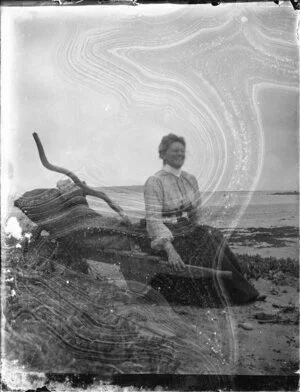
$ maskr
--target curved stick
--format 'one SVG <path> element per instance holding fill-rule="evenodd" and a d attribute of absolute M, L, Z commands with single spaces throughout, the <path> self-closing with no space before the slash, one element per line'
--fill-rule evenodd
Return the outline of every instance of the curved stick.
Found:
<path fill-rule="evenodd" d="M 52 171 L 58 172 L 66 175 L 71 178 L 74 183 L 78 186 L 84 190 L 85 195 L 93 196 L 99 198 L 103 199 L 109 206 L 121 216 L 128 225 L 131 225 L 131 223 L 121 207 L 116 204 L 103 192 L 95 190 L 89 187 L 84 183 L 72 172 L 68 170 L 58 166 L 51 164 L 46 157 L 44 149 L 42 144 L 37 133 L 34 131 L 33 136 L 36 143 L 39 154 L 40 159 L 44 167 Z"/>

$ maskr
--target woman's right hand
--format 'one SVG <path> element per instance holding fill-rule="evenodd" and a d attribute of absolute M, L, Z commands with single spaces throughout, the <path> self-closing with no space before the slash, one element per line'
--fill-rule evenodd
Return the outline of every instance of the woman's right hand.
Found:
<path fill-rule="evenodd" d="M 166 241 L 163 246 L 164 246 L 164 250 L 165 250 L 168 256 L 168 264 L 173 267 L 175 271 L 179 271 L 185 268 L 185 264 L 182 260 L 180 256 L 177 252 L 174 247 L 170 241 Z"/>
<path fill-rule="evenodd" d="M 171 267 L 174 268 L 175 271 L 180 271 L 184 269 L 185 268 L 185 264 L 182 260 L 180 256 L 176 251 L 174 248 L 173 250 L 168 253 L 168 262 Z"/>

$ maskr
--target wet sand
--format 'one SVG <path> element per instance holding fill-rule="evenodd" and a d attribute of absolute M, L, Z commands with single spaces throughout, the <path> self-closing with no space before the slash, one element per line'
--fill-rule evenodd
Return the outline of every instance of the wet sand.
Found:
<path fill-rule="evenodd" d="M 245 254 L 254 255 L 258 254 L 263 257 L 285 258 L 289 258 L 297 260 L 299 259 L 299 227 L 289 226 L 283 226 L 285 227 L 255 228 L 236 228 L 235 230 L 225 229 L 221 229 L 224 235 L 228 237 L 228 240 L 232 250 L 238 254 Z"/>

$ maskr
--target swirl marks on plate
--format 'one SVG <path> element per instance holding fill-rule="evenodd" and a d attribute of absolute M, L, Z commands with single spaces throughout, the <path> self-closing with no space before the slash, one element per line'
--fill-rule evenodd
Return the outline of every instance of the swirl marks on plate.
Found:
<path fill-rule="evenodd" d="M 201 189 L 218 190 L 222 189 L 254 191 L 256 187 L 262 170 L 264 155 L 264 134 L 258 97 L 259 92 L 274 85 L 277 89 L 296 89 L 298 82 L 297 47 L 295 35 L 295 18 L 289 9 L 266 9 L 226 7 L 221 11 L 213 11 L 202 14 L 199 8 L 191 6 L 169 14 L 146 16 L 137 11 L 114 17 L 111 23 L 105 19 L 99 27 L 92 24 L 90 28 L 78 26 L 75 32 L 70 31 L 58 49 L 56 59 L 60 72 L 70 83 L 79 84 L 93 90 L 106 102 L 98 115 L 108 117 L 120 131 L 112 131 L 120 140 L 125 142 L 130 128 L 133 135 L 148 129 L 161 127 L 186 136 L 188 143 L 187 167 L 197 176 Z M 232 223 L 237 221 L 249 203 L 250 198 L 232 219 Z M 120 147 L 111 152 L 117 161 Z M 228 208 L 235 206 L 235 199 L 231 198 Z M 143 124 L 142 129 L 135 129 L 135 124 Z M 126 131 L 123 137 L 123 127 Z"/>

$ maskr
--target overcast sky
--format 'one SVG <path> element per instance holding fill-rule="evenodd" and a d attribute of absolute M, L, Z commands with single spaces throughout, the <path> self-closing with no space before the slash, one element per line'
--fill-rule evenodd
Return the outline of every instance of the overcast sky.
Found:
<path fill-rule="evenodd" d="M 216 8 L 209 5 L 187 6 L 166 5 L 59 7 L 33 7 L 7 8 L 2 10 L 2 39 L 3 43 L 2 66 L 2 145 L 3 175 L 12 192 L 23 192 L 34 188 L 54 186 L 61 175 L 46 170 L 40 162 L 31 132 L 38 132 L 50 162 L 72 170 L 91 186 L 133 185 L 143 184 L 147 178 L 162 166 L 157 151 L 161 137 L 170 132 L 184 136 L 187 142 L 186 170 L 197 176 L 201 190 L 293 190 L 298 188 L 298 83 L 298 49 L 296 37 L 296 13 L 290 5 L 261 4 L 222 5 Z"/>

